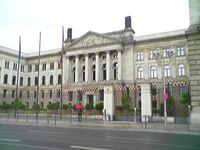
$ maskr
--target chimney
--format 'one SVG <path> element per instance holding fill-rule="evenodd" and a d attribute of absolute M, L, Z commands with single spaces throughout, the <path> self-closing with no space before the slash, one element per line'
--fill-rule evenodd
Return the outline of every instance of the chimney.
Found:
<path fill-rule="evenodd" d="M 132 28 L 131 21 L 131 16 L 127 16 L 126 18 L 125 16 L 125 29 L 130 28 Z"/>
<path fill-rule="evenodd" d="M 72 28 L 68 28 L 67 33 L 67 40 L 71 40 L 72 38 Z"/>

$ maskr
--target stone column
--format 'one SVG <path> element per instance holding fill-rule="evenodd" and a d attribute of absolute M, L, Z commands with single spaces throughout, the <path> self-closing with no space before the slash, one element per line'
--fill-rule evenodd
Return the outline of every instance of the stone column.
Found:
<path fill-rule="evenodd" d="M 122 68 L 122 54 L 120 49 L 118 52 L 118 80 L 121 80 Z"/>
<path fill-rule="evenodd" d="M 65 68 L 66 76 L 65 80 L 66 78 L 65 82 L 66 80 L 66 83 L 69 83 L 69 70 L 70 72 L 69 65 L 69 57 L 66 57 L 66 67 Z"/>
<path fill-rule="evenodd" d="M 109 115 L 110 116 L 110 120 L 113 120 L 114 112 L 114 91 L 112 86 L 104 86 L 104 110 L 106 111 L 106 115 Z"/>
<path fill-rule="evenodd" d="M 78 63 L 79 61 L 78 54 L 75 58 L 75 83 L 78 83 L 79 79 L 78 80 L 79 74 L 79 64 Z"/>
<path fill-rule="evenodd" d="M 87 68 L 89 68 L 88 64 L 89 66 L 88 61 L 88 54 L 86 54 L 85 57 L 85 82 L 88 82 L 88 79 L 89 75 L 88 77 L 89 73 L 88 75 L 89 69 Z"/>
<path fill-rule="evenodd" d="M 108 50 L 106 53 L 106 80 L 109 81 L 110 79 L 110 53 Z"/>
<path fill-rule="evenodd" d="M 147 116 L 151 117 L 152 115 L 152 109 L 151 94 L 151 88 L 149 83 L 145 83 L 141 84 L 141 115 L 143 123 L 145 120 L 145 116 Z M 148 119 L 147 121 L 149 121 Z"/>
<path fill-rule="evenodd" d="M 97 83 L 99 80 L 99 53 L 96 53 L 96 61 L 95 70 L 96 68 L 95 73 L 95 77 Z"/>

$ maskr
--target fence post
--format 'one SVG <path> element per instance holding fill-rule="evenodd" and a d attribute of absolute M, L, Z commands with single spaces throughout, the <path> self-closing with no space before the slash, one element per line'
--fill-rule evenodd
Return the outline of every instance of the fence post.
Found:
<path fill-rule="evenodd" d="M 137 120 L 136 119 L 136 106 L 134 109 L 134 122 L 135 124 Z"/>
<path fill-rule="evenodd" d="M 26 114 L 26 123 L 28 123 L 28 111 Z"/>
<path fill-rule="evenodd" d="M 9 122 L 9 111 L 8 109 L 7 121 Z"/>
<path fill-rule="evenodd" d="M 55 126 L 56 124 L 56 111 L 55 113 Z"/>
<path fill-rule="evenodd" d="M 47 124 L 49 124 L 49 113 L 47 111 Z"/>

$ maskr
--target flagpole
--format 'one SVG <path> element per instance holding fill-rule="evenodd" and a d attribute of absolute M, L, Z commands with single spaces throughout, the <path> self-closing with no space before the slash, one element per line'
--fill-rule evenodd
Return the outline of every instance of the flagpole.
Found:
<path fill-rule="evenodd" d="M 38 76 L 37 89 L 37 93 L 36 106 L 36 121 L 38 124 L 38 110 L 39 112 L 38 107 L 39 93 L 39 88 L 40 78 L 39 80 L 40 74 L 40 58 L 41 44 L 41 32 L 39 32 L 39 50 L 38 63 Z"/>
<path fill-rule="evenodd" d="M 62 41 L 61 56 L 61 90 L 60 105 L 60 121 L 62 118 L 62 112 L 63 98 L 63 58 L 64 44 L 64 25 L 62 28 Z"/>
<path fill-rule="evenodd" d="M 19 83 L 19 73 L 20 69 L 19 71 L 20 67 L 21 53 L 21 36 L 19 36 L 19 49 L 18 60 L 17 73 L 17 79 L 16 90 L 16 94 L 15 101 L 19 100 L 18 99 L 18 95 Z M 17 113 L 18 109 L 18 107 L 15 111 L 15 118 Z"/>

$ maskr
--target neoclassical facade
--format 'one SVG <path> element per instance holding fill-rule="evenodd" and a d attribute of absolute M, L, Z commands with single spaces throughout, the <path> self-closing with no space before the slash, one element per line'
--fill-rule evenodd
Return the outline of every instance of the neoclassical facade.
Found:
<path fill-rule="evenodd" d="M 113 102 L 113 107 L 121 104 L 121 98 L 123 94 L 127 94 L 132 97 L 133 106 L 141 110 L 142 104 L 142 97 L 146 98 L 145 92 L 150 102 L 149 107 L 160 109 L 160 106 L 163 102 L 162 96 L 163 92 L 163 78 L 165 78 L 167 92 L 174 96 L 178 103 L 181 93 L 189 91 L 189 76 L 190 78 L 188 59 L 188 48 L 186 34 L 186 29 L 155 34 L 143 36 L 134 36 L 135 32 L 132 28 L 130 17 L 125 17 L 125 28 L 122 30 L 102 34 L 90 31 L 78 38 L 72 39 L 72 29 L 68 29 L 68 33 L 67 38 L 64 43 L 63 68 L 63 92 L 61 92 L 61 86 L 62 79 L 61 70 L 61 49 L 42 51 L 39 67 L 38 66 L 38 53 L 22 53 L 20 64 L 19 81 L 19 97 L 29 108 L 36 102 L 37 94 L 37 84 L 39 83 L 39 104 L 45 108 L 49 103 L 60 102 L 61 93 L 63 98 L 63 104 L 76 104 L 81 101 L 84 104 L 89 103 L 95 106 L 98 103 L 102 102 L 106 105 L 105 101 L 110 95 Z M 17 77 L 18 52 L 8 48 L 0 47 L 0 103 L 10 103 L 15 100 Z M 38 67 L 40 71 L 39 82 L 38 80 Z M 108 90 L 111 94 L 107 95 Z"/>

